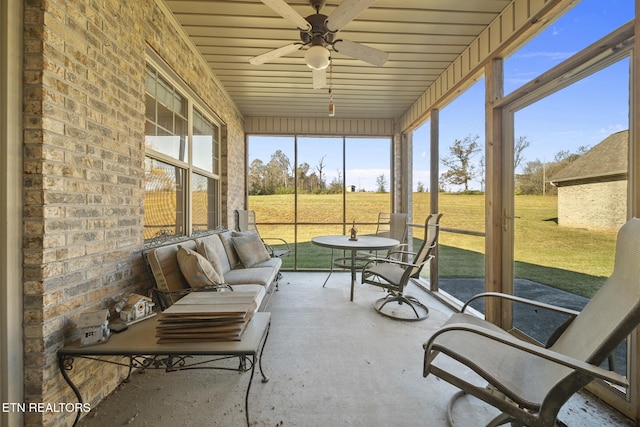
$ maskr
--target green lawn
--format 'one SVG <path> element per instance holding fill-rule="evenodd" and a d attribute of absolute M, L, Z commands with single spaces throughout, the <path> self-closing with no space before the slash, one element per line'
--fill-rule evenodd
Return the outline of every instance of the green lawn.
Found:
<path fill-rule="evenodd" d="M 589 298 L 612 272 L 616 233 L 567 228 L 557 225 L 557 198 L 553 196 L 516 196 L 515 244 L 516 276 L 564 289 Z M 294 195 L 249 196 L 249 208 L 256 210 L 262 236 L 279 236 L 296 245 L 298 268 L 322 268 L 329 265 L 331 251 L 311 245 L 310 240 L 314 235 L 343 233 L 342 216 L 343 209 L 342 195 L 298 195 L 297 241 L 294 225 Z M 440 237 L 440 277 L 484 277 L 484 238 L 444 231 Z M 443 228 L 484 232 L 484 196 L 440 193 L 439 211 L 444 213 L 441 223 Z M 346 222 L 357 221 L 361 234 L 374 233 L 378 212 L 390 210 L 388 194 L 370 193 L 348 193 L 346 199 Z M 429 210 L 429 193 L 414 193 L 414 223 L 422 223 Z M 290 257 L 284 264 L 284 268 L 294 268 L 294 258 Z M 423 232 L 420 228 L 413 228 L 414 238 L 420 238 Z"/>

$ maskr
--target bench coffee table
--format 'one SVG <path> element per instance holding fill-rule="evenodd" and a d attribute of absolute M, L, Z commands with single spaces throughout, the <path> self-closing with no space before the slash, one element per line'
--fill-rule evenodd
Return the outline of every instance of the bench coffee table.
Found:
<path fill-rule="evenodd" d="M 127 382 L 133 368 L 150 369 L 164 369 L 169 372 L 191 369 L 231 369 L 223 366 L 211 366 L 210 363 L 236 357 L 240 359 L 238 371 L 242 372 L 250 370 L 251 372 L 245 396 L 245 410 L 247 426 L 249 426 L 249 414 L 248 401 L 257 358 L 263 383 L 269 381 L 262 369 L 262 355 L 268 336 L 272 313 L 264 312 L 256 312 L 247 324 L 240 341 L 194 342 L 168 343 L 157 344 L 156 336 L 157 316 L 132 325 L 125 331 L 112 335 L 106 343 L 83 347 L 77 342 L 64 347 L 57 354 L 59 368 L 65 380 L 76 396 L 79 403 L 83 403 L 82 395 L 67 373 L 73 369 L 74 358 L 84 358 L 129 367 Z M 193 361 L 188 360 L 194 356 L 212 356 L 204 362 L 200 359 Z M 128 361 L 114 362 L 110 356 L 123 356 Z M 73 425 L 77 424 L 81 414 L 79 410 Z M 247 361 L 251 366 L 247 368 Z"/>

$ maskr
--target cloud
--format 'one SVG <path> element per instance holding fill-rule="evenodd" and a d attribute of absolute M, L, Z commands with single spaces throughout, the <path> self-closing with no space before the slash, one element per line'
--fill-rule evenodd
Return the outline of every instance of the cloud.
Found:
<path fill-rule="evenodd" d="M 600 138 L 605 137 L 623 130 L 627 130 L 629 127 L 628 125 L 619 123 L 617 124 L 609 125 L 606 127 L 598 129 L 598 133 L 597 138 Z"/>
<path fill-rule="evenodd" d="M 543 58 L 550 59 L 556 61 L 561 61 L 566 59 L 574 55 L 576 51 L 567 52 L 557 51 L 537 51 L 533 52 L 519 53 L 514 56 L 520 59 L 532 59 Z"/>

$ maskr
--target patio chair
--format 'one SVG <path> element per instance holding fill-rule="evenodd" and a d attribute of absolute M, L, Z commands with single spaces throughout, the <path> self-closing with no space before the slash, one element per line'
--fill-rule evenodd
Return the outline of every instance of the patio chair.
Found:
<path fill-rule="evenodd" d="M 366 251 L 359 251 L 357 256 L 362 257 L 374 258 L 385 257 L 390 253 L 395 251 L 399 251 L 402 246 L 406 246 L 407 232 L 408 234 L 407 213 L 393 213 L 381 212 L 378 216 L 377 226 L 375 235 L 379 237 L 385 237 L 394 239 L 399 241 L 401 243 L 390 250 L 382 252 L 380 251 L 374 251 L 370 252 Z"/>
<path fill-rule="evenodd" d="M 428 308 L 416 298 L 405 294 L 404 291 L 410 279 L 419 277 L 420 272 L 426 263 L 435 256 L 439 231 L 439 221 L 443 214 L 430 214 L 425 221 L 425 230 L 423 243 L 417 253 L 412 253 L 405 251 L 393 251 L 385 258 L 376 258 L 371 260 L 364 266 L 362 274 L 362 282 L 385 288 L 388 292 L 387 296 L 376 301 L 373 306 L 378 312 L 385 316 L 400 320 L 424 320 L 428 315 Z M 414 259 L 409 263 L 397 258 L 399 256 L 414 255 Z M 410 316 L 406 316 L 399 311 L 405 305 L 410 308 Z M 389 310 L 393 306 L 385 307 L 390 303 L 396 303 L 401 307 Z"/>
<path fill-rule="evenodd" d="M 407 213 L 396 213 L 380 212 L 378 216 L 377 226 L 375 235 L 379 237 L 386 237 L 395 239 L 399 241 L 399 245 L 384 253 L 379 253 L 382 251 L 358 251 L 356 256 L 361 265 L 370 259 L 387 256 L 390 252 L 398 250 L 402 246 L 406 246 L 407 232 Z M 334 254 L 336 250 L 332 248 L 331 257 L 330 271 L 323 284 L 323 288 L 331 276 L 335 267 L 346 268 L 349 261 L 351 257 L 335 257 Z"/>
<path fill-rule="evenodd" d="M 291 252 L 288 242 L 281 238 L 265 238 L 261 236 L 262 241 L 269 254 L 273 258 L 281 258 L 290 256 Z M 260 235 L 257 227 L 255 211 L 251 210 L 236 210 L 237 224 L 237 228 L 239 232 L 256 231 Z"/>
<path fill-rule="evenodd" d="M 522 340 L 488 322 L 464 312 L 469 302 L 424 344 L 424 377 L 433 374 L 461 389 L 450 401 L 447 411 L 448 425 L 453 425 L 452 413 L 455 401 L 465 394 L 473 395 L 503 412 L 487 425 L 495 426 L 510 422 L 515 425 L 540 426 L 554 426 L 560 408 L 576 392 L 596 378 L 621 387 L 628 387 L 627 378 L 599 367 L 640 322 L 640 219 L 634 218 L 624 225 L 618 233 L 613 273 L 580 313 L 574 311 L 513 296 L 492 292 L 482 293 L 473 298 L 503 298 L 566 314 L 569 319 L 551 335 L 545 347 Z"/>

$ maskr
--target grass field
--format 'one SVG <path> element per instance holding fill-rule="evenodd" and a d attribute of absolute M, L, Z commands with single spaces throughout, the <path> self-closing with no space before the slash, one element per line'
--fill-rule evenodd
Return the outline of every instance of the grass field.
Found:
<path fill-rule="evenodd" d="M 566 228 L 557 225 L 557 200 L 555 196 L 516 196 L 515 244 L 516 276 L 564 289 L 589 298 L 612 272 L 615 241 L 615 233 Z M 343 225 L 343 208 L 342 195 L 298 195 L 297 230 L 293 225 L 295 220 L 295 200 L 293 195 L 249 196 L 249 208 L 255 210 L 263 236 L 281 237 L 295 244 L 296 256 L 286 260 L 284 268 L 307 268 L 323 268 L 329 265 L 331 252 L 310 244 L 312 236 L 327 234 L 340 234 L 350 227 L 351 221 L 355 220 L 362 234 L 374 233 L 378 212 L 390 210 L 389 194 L 369 193 L 347 193 L 345 207 L 347 226 Z M 440 277 L 484 277 L 484 237 L 442 231 L 440 238 Z M 445 213 L 440 224 L 443 228 L 484 232 L 484 195 L 443 194 L 439 198 L 439 211 Z M 422 223 L 430 210 L 428 193 L 414 193 L 413 223 Z M 413 227 L 414 238 L 422 235 L 423 229 Z"/>

